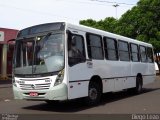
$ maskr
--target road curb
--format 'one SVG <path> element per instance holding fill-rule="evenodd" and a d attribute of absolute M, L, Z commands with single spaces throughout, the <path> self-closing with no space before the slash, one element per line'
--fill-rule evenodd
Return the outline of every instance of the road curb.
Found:
<path fill-rule="evenodd" d="M 13 82 L 10 80 L 0 80 L 0 85 L 7 84 L 11 84 Z"/>

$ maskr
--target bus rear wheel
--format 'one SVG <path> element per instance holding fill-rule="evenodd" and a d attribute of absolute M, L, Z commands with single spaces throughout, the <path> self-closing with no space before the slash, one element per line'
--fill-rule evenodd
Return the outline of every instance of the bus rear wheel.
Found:
<path fill-rule="evenodd" d="M 142 88 L 143 84 L 142 77 L 141 76 L 137 76 L 136 81 L 136 87 L 134 89 L 134 93 L 136 94 L 140 94 L 141 93 L 143 89 Z"/>
<path fill-rule="evenodd" d="M 88 97 L 86 98 L 85 99 L 86 104 L 90 106 L 97 105 L 100 101 L 102 93 L 100 84 L 96 82 L 92 81 L 89 83 Z"/>

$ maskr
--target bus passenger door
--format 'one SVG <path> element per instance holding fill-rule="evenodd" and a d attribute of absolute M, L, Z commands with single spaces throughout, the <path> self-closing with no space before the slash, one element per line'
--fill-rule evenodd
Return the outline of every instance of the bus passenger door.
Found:
<path fill-rule="evenodd" d="M 80 31 L 77 31 L 76 34 L 70 32 L 69 34 L 68 32 L 68 84 L 69 82 L 68 89 L 68 99 L 72 99 L 87 96 L 88 94 L 88 86 L 87 75 L 88 71 L 87 70 L 86 58 L 85 45 L 85 40 L 83 36 L 85 36 L 85 33 Z"/>

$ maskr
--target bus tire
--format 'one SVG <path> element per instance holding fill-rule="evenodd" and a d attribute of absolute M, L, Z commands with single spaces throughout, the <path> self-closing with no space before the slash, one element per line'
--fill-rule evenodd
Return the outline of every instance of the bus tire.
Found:
<path fill-rule="evenodd" d="M 96 82 L 92 81 L 89 83 L 89 86 L 88 95 L 85 99 L 85 101 L 87 105 L 92 106 L 97 105 L 100 101 L 102 93 L 100 84 Z"/>
<path fill-rule="evenodd" d="M 141 76 L 137 76 L 136 81 L 136 87 L 134 89 L 134 93 L 136 94 L 140 94 L 142 91 L 143 84 L 142 77 Z"/>

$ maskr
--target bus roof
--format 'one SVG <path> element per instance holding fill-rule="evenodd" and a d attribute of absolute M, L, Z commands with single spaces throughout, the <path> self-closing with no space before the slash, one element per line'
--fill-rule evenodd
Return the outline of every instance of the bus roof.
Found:
<path fill-rule="evenodd" d="M 60 25 L 64 25 L 65 23 L 66 29 L 69 28 L 80 31 L 88 32 L 90 33 L 97 34 L 108 37 L 116 39 L 125 41 L 134 43 L 142 45 L 144 45 L 152 47 L 152 45 L 148 43 L 144 42 L 134 39 L 123 36 L 109 32 L 101 30 L 94 28 L 89 27 L 82 25 L 76 25 L 66 22 L 52 22 L 54 23 L 49 23 L 41 24 L 33 26 L 23 29 L 20 31 L 19 32 L 18 37 L 27 35 L 28 33 L 33 31 L 33 33 L 44 31 L 46 31 L 41 29 L 46 29 L 50 30 L 55 29 L 60 29 L 64 28 Z M 54 24 L 58 24 L 59 26 L 57 26 L 56 25 L 56 28 Z M 41 27 L 43 28 L 40 28 Z"/>

